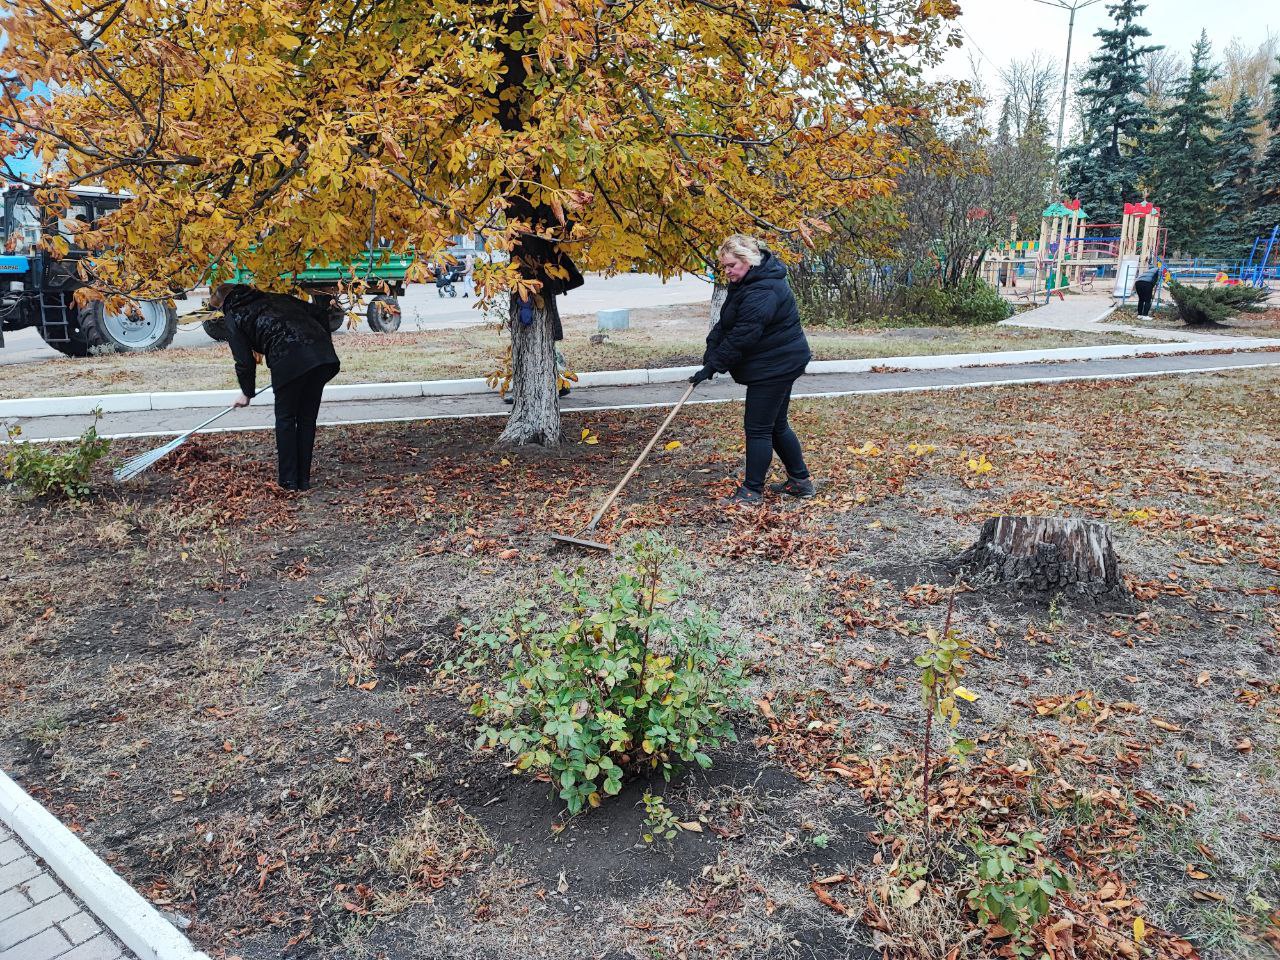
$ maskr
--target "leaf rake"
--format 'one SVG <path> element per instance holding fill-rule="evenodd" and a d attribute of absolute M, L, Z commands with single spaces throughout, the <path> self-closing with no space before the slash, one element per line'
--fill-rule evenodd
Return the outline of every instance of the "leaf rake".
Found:
<path fill-rule="evenodd" d="M 162 459 L 176 450 L 197 433 L 237 408 L 233 405 L 221 411 L 212 417 L 160 447 L 151 450 L 129 459 L 113 472 L 113 479 L 118 483 L 126 482 L 135 478 L 153 466 Z M 271 389 L 269 385 L 256 395 L 260 396 Z"/>

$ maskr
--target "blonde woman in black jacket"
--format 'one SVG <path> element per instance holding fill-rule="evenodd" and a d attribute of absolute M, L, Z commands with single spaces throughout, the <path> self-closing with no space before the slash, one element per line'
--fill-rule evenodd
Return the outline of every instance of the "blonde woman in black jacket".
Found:
<path fill-rule="evenodd" d="M 744 424 L 746 446 L 745 481 L 729 499 L 728 505 L 761 505 L 767 476 L 775 451 L 786 469 L 788 479 L 770 486 L 770 491 L 804 499 L 815 495 L 815 488 L 805 463 L 799 439 L 787 421 L 792 388 L 812 356 L 782 262 L 751 237 L 738 234 L 725 239 L 718 252 L 721 268 L 730 284 L 718 321 L 708 336 L 702 369 L 689 379 L 696 384 L 728 371 L 735 381 L 747 385 Z"/>

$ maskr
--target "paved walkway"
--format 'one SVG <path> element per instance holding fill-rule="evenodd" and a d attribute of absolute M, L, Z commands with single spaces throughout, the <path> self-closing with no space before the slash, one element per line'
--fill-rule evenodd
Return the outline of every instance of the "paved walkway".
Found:
<path fill-rule="evenodd" d="M 998 366 L 894 371 L 891 366 L 881 372 L 809 374 L 797 382 L 795 397 L 834 396 L 963 388 L 1024 383 L 1096 379 L 1119 379 L 1166 374 L 1192 373 L 1244 367 L 1280 365 L 1280 352 L 1243 352 L 1223 355 L 1185 354 L 1043 363 L 1032 362 Z M 326 401 L 321 408 L 320 424 L 328 425 L 425 419 L 504 416 L 510 411 L 495 393 L 363 401 Z M 565 413 L 610 409 L 670 406 L 683 391 L 684 383 L 657 383 L 631 386 L 597 386 L 577 389 L 561 403 Z M 208 409 L 179 409 L 105 414 L 98 425 L 100 435 L 111 437 L 144 436 L 171 436 L 191 428 L 209 417 Z M 15 420 L 22 426 L 24 439 L 74 439 L 94 421 L 91 416 L 53 416 Z M 271 429 L 275 423 L 269 399 L 228 415 L 217 426 L 229 430 Z M 691 403 L 735 402 L 743 397 L 746 389 L 721 376 L 699 387 Z"/>
<path fill-rule="evenodd" d="M 43 863 L 0 821 L 0 960 L 134 960 L 134 954 L 126 950 L 66 889 Z"/>
<path fill-rule="evenodd" d="M 1185 329 L 1171 329 L 1120 323 L 1102 323 L 1119 305 L 1110 295 L 1088 294 L 1069 295 L 1065 299 L 1051 298 L 1049 303 L 1002 321 L 1001 325 L 1046 329 L 1101 333 L 1124 333 L 1150 340 L 1204 344 L 1229 347 L 1235 337 L 1213 333 L 1203 333 Z"/>

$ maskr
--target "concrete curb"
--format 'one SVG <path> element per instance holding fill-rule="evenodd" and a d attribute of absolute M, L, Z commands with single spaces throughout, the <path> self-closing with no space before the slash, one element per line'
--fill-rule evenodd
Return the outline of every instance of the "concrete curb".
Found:
<path fill-rule="evenodd" d="M 812 361 L 806 369 L 810 374 L 871 372 L 876 369 L 921 370 L 1012 365 L 1034 362 L 1050 363 L 1073 360 L 1120 359 L 1149 354 L 1177 354 L 1224 350 L 1239 352 L 1280 346 L 1280 338 L 1233 338 L 1224 342 L 1166 342 L 977 353 Z M 110 413 L 228 407 L 238 394 L 237 390 L 215 390 L 0 400 L 0 418 L 22 418 L 90 415 L 97 409 Z M 325 401 L 377 400 L 490 393 L 491 389 L 483 378 L 333 385 L 326 388 Z M 628 386 L 677 382 L 686 379 L 700 368 L 689 366 L 580 373 L 577 380 L 580 386 Z"/>
<path fill-rule="evenodd" d="M 209 960 L 206 954 L 195 950 L 181 933 L 158 913 L 153 906 L 117 875 L 81 841 L 10 778 L 0 770 L 0 817 L 34 853 L 43 859 L 57 876 L 89 909 L 101 921 L 142 960 Z"/>

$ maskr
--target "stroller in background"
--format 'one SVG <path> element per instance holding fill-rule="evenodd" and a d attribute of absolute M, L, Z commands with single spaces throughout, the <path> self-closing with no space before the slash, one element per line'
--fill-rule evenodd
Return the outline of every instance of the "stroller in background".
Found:
<path fill-rule="evenodd" d="M 454 284 L 463 278 L 463 266 L 456 264 L 451 266 L 440 266 L 436 272 L 436 284 L 439 297 L 456 297 L 457 293 Z"/>

